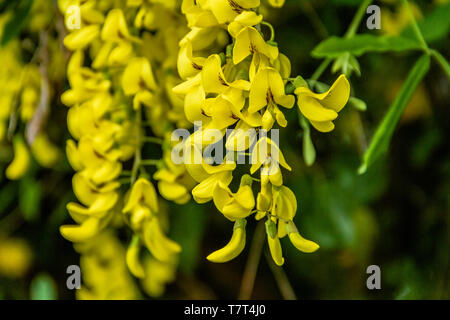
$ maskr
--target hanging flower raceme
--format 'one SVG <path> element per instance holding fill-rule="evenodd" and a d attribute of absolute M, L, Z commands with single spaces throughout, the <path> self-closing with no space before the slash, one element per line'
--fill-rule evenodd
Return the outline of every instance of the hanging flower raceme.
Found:
<path fill-rule="evenodd" d="M 159 3 L 151 1 L 130 1 L 124 6 L 94 0 L 85 2 L 71 1 L 59 1 L 60 10 L 65 14 L 67 26 L 74 6 L 81 10 L 81 23 L 79 28 L 69 28 L 64 44 L 70 50 L 74 51 L 66 69 L 70 87 L 61 97 L 62 102 L 69 107 L 67 118 L 68 127 L 73 139 L 67 141 L 66 152 L 70 164 L 77 172 L 73 178 L 73 190 L 80 203 L 70 202 L 66 209 L 77 224 L 61 226 L 61 233 L 64 237 L 80 245 L 87 246 L 110 229 L 122 227 L 124 219 L 134 234 L 123 260 L 132 274 L 141 279 L 152 295 L 160 295 L 166 281 L 172 280 L 173 276 L 153 282 L 151 273 L 165 267 L 173 275 L 181 247 L 167 236 L 167 214 L 160 208 L 158 196 L 150 178 L 149 166 L 158 166 L 154 174 L 161 196 L 177 203 L 184 203 L 189 200 L 193 182 L 183 165 L 176 165 L 170 161 L 170 134 L 174 127 L 183 127 L 187 123 L 182 111 L 183 102 L 170 91 L 180 80 L 175 72 L 177 66 L 178 42 L 186 31 L 185 22 L 177 12 L 175 3 Z M 163 159 L 143 159 L 145 146 L 151 143 L 162 146 Z"/>
<path fill-rule="evenodd" d="M 296 248 L 304 252 L 312 252 L 318 249 L 318 245 L 301 237 L 292 221 L 298 209 L 295 194 L 283 184 L 282 169 L 291 170 L 284 157 L 274 130 L 275 125 L 285 128 L 288 124 L 284 112 L 293 107 L 297 96 L 300 110 L 318 130 L 329 131 L 330 124 L 348 100 L 349 86 L 344 76 L 340 77 L 327 93 L 317 95 L 305 88 L 299 87 L 295 92 L 296 96 L 286 91 L 285 87 L 290 79 L 291 67 L 289 59 L 280 52 L 274 40 L 273 27 L 270 39 L 266 41 L 260 27 L 268 24 L 258 12 L 260 1 L 201 1 L 183 0 L 181 9 L 191 29 L 180 42 L 177 63 L 178 71 L 184 82 L 174 87 L 173 92 L 184 100 L 184 110 L 187 120 L 194 124 L 200 122 L 201 126 L 183 143 L 187 170 L 198 183 L 192 190 L 193 200 L 203 203 L 213 200 L 216 207 L 228 220 L 236 221 L 232 238 L 227 246 L 208 256 L 208 260 L 216 262 L 228 261 L 238 255 L 245 246 L 245 220 L 254 213 L 257 220 L 265 218 L 270 251 L 276 263 L 280 266 L 284 261 L 279 239 L 287 235 Z M 256 174 L 259 168 L 260 180 L 244 173 L 238 190 L 232 190 L 233 173 L 238 166 L 234 161 L 245 156 L 251 163 L 250 175 Z M 204 156 L 221 141 L 225 142 L 225 157 L 208 158 Z M 223 29 L 227 30 L 232 43 L 222 43 Z M 285 1 L 268 1 L 272 7 L 281 7 Z M 259 193 L 254 193 L 256 185 L 260 185 Z M 232 134 L 225 135 L 228 129 Z M 193 163 L 194 155 L 198 161 Z"/>

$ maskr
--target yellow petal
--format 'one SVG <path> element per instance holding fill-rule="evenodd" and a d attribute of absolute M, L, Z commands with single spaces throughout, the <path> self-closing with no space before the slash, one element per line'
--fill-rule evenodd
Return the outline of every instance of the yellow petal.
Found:
<path fill-rule="evenodd" d="M 6 170 L 5 174 L 8 179 L 12 180 L 16 180 L 21 178 L 27 171 L 29 167 L 30 163 L 30 154 L 28 149 L 23 139 L 19 136 L 15 136 L 13 142 L 14 156 L 13 160 L 9 165 Z"/>

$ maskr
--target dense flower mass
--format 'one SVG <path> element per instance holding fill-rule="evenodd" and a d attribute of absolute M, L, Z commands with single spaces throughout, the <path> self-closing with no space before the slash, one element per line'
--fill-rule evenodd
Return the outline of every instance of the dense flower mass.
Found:
<path fill-rule="evenodd" d="M 72 180 L 73 191 L 78 201 L 68 203 L 66 207 L 75 224 L 60 226 L 62 237 L 73 242 L 81 257 L 81 264 L 85 274 L 84 284 L 78 298 L 136 298 L 138 293 L 126 270 L 139 279 L 149 295 L 161 296 L 166 282 L 173 280 L 182 246 L 168 237 L 169 221 L 165 200 L 184 205 L 192 199 L 200 204 L 212 201 L 218 212 L 234 224 L 231 239 L 226 246 L 208 255 L 207 260 L 214 262 L 226 262 L 238 256 L 245 248 L 247 218 L 265 221 L 268 247 L 275 263 L 280 266 L 284 263 L 280 239 L 287 236 L 298 250 L 309 253 L 317 250 L 319 245 L 302 237 L 293 221 L 297 211 L 297 200 L 293 191 L 283 183 L 283 173 L 292 170 L 283 153 L 277 130 L 288 125 L 285 114 L 297 104 L 300 112 L 319 132 L 333 131 L 333 121 L 349 99 L 350 87 L 344 75 L 340 76 L 326 93 L 312 93 L 305 81 L 292 81 L 290 59 L 279 51 L 273 28 L 259 12 L 283 5 L 284 1 L 236 0 L 186 0 L 180 1 L 138 0 L 117 1 L 99 0 L 58 0 L 58 6 L 66 28 L 62 42 L 70 54 L 52 59 L 67 59 L 66 75 L 69 85 L 59 98 L 67 108 L 67 128 L 71 136 L 66 142 L 66 156 L 75 173 Z M 14 41 L 0 51 L 0 59 L 6 63 L 0 72 L 2 107 L 0 111 L 0 140 L 12 139 L 14 157 L 6 171 L 8 179 L 20 179 L 30 167 L 31 153 L 42 167 L 53 167 L 61 157 L 44 130 L 35 130 L 46 113 L 45 108 L 55 92 L 49 92 L 48 83 L 54 77 L 61 77 L 61 69 L 49 74 L 33 62 L 25 65 L 19 58 L 20 46 Z M 129 245 L 125 252 L 115 232 L 126 228 Z M 213 158 L 205 152 L 218 145 L 224 146 L 224 151 Z M 188 133 L 181 142 L 173 137 L 174 129 L 185 129 Z M 50 51 L 59 42 L 54 38 L 42 38 Z M 29 125 L 24 134 L 14 128 L 19 120 Z M 109 277 L 122 280 L 116 287 L 110 287 Z M 98 267 L 98 260 L 108 261 L 108 269 Z M 39 1 L 39 12 L 45 12 L 45 1 Z M 51 65 L 48 52 L 40 59 Z M 288 85 L 294 85 L 295 93 L 286 89 Z M 181 155 L 181 159 L 174 159 L 174 151 Z"/>
<path fill-rule="evenodd" d="M 290 77 L 291 68 L 289 59 L 280 52 L 274 40 L 273 28 L 269 41 L 260 30 L 266 26 L 270 26 L 258 12 L 261 4 L 259 0 L 213 1 L 187 1 L 182 2 L 182 9 L 191 31 L 179 42 L 178 70 L 183 82 L 172 90 L 184 99 L 184 110 L 187 120 L 193 123 L 202 122 L 202 127 L 185 140 L 184 153 L 187 158 L 208 146 L 224 140 L 226 151 L 226 162 L 211 166 L 208 158 L 193 164 L 186 158 L 188 173 L 198 182 L 192 191 L 195 202 L 203 203 L 213 200 L 216 207 L 227 219 L 235 222 L 232 238 L 226 246 L 208 256 L 209 261 L 226 262 L 237 256 L 245 248 L 245 219 L 254 214 L 257 220 L 266 219 L 267 239 L 272 257 L 279 266 L 284 262 L 279 239 L 287 235 L 296 248 L 304 252 L 312 252 L 320 248 L 317 244 L 302 237 L 292 221 L 297 211 L 297 201 L 294 194 L 283 182 L 281 167 L 291 170 L 281 151 L 277 141 L 264 136 L 257 138 L 256 131 L 269 131 L 275 126 L 284 127 L 288 124 L 283 110 L 292 108 L 295 103 L 295 95 L 285 93 L 285 87 Z M 327 93 L 315 94 L 306 87 L 297 87 L 296 92 L 300 112 L 320 131 L 330 131 L 335 127 L 332 123 L 349 98 L 349 86 L 345 76 L 341 76 Z M 229 188 L 235 178 L 233 174 L 237 166 L 234 161 L 237 157 L 246 155 L 250 149 L 252 165 L 249 172 L 253 175 L 260 169 L 258 179 L 247 174 L 241 175 L 238 191 L 234 192 Z M 273 6 L 281 6 L 284 1 L 270 1 Z M 209 139 L 211 129 L 220 134 Z M 218 43 L 218 39 L 228 39 L 225 44 Z M 233 130 L 231 135 L 224 136 L 227 129 Z"/>

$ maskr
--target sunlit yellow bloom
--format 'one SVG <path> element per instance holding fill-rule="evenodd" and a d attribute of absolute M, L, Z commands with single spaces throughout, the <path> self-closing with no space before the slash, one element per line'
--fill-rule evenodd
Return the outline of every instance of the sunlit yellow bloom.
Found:
<path fill-rule="evenodd" d="M 211 175 L 211 176 L 199 183 L 192 191 L 193 199 L 198 203 L 205 203 L 213 199 L 214 189 L 215 191 L 216 186 L 220 183 L 227 186 L 231 183 L 232 179 L 232 175 L 231 171 L 226 171 Z"/>
<path fill-rule="evenodd" d="M 244 219 L 238 219 L 234 224 L 232 237 L 225 247 L 214 252 L 207 256 L 207 260 L 218 263 L 228 262 L 236 257 L 241 253 L 245 246 L 246 240 L 246 230 L 245 232 L 246 220 Z"/>
<path fill-rule="evenodd" d="M 58 148 L 50 141 L 45 133 L 39 133 L 36 137 L 31 148 L 34 157 L 41 166 L 49 168 L 53 167 L 61 158 L 61 154 Z"/>
<path fill-rule="evenodd" d="M 301 236 L 298 231 L 296 227 L 292 221 L 291 221 L 287 224 L 286 228 L 289 238 L 292 244 L 299 250 L 306 253 L 311 253 L 319 249 L 319 245 L 312 241 L 306 239 Z"/>
<path fill-rule="evenodd" d="M 147 179 L 143 178 L 139 178 L 133 185 L 123 210 L 124 213 L 130 212 L 134 209 L 139 205 L 143 205 L 149 207 L 153 213 L 158 212 L 158 201 L 155 189 L 153 185 Z"/>
<path fill-rule="evenodd" d="M 101 36 L 102 40 L 107 41 L 114 41 L 118 42 L 126 40 L 130 40 L 140 42 L 140 39 L 130 35 L 122 9 L 112 9 L 108 14 L 105 20 L 103 27 L 101 31 Z"/>
<path fill-rule="evenodd" d="M 67 35 L 64 39 L 64 44 L 68 49 L 72 51 L 82 49 L 91 43 L 95 39 L 99 36 L 100 28 L 96 23 L 92 25 L 86 26 L 74 31 Z"/>
<path fill-rule="evenodd" d="M 126 262 L 129 269 L 132 274 L 136 277 L 140 278 L 144 278 L 145 276 L 145 272 L 139 258 L 140 246 L 140 241 L 138 236 L 134 236 L 127 250 L 126 255 Z"/>
<path fill-rule="evenodd" d="M 203 57 L 193 57 L 193 51 L 191 42 L 187 41 L 184 45 L 181 46 L 178 55 L 177 64 L 178 72 L 181 78 L 185 79 L 193 76 L 202 70 L 203 65 L 206 59 Z"/>
<path fill-rule="evenodd" d="M 218 24 L 218 22 L 211 11 L 202 9 L 202 7 L 207 1 L 185 0 L 182 1 L 181 10 L 186 17 L 188 21 L 188 27 L 198 27 L 205 28 L 214 26 Z"/>
<path fill-rule="evenodd" d="M 175 280 L 177 263 L 176 261 L 166 262 L 159 261 L 148 256 L 144 260 L 143 267 L 146 274 L 145 278 L 141 280 L 142 286 L 145 292 L 152 297 L 161 297 L 164 293 L 165 288 L 166 284 Z"/>
<path fill-rule="evenodd" d="M 257 132 L 253 127 L 255 126 L 250 125 L 246 122 L 244 120 L 240 120 L 229 136 L 227 140 L 225 145 L 228 150 L 241 151 L 246 151 L 249 147 L 253 145 L 257 137 Z"/>
<path fill-rule="evenodd" d="M 177 181 L 178 177 L 177 175 L 171 172 L 168 169 L 164 168 L 159 170 L 154 174 L 153 178 L 158 181 L 158 189 L 160 193 L 165 199 L 173 201 L 179 204 L 184 204 L 188 202 L 190 198 L 189 190 L 182 184 Z"/>
<path fill-rule="evenodd" d="M 250 84 L 248 81 L 240 79 L 234 81 L 230 83 L 226 79 L 221 66 L 221 59 L 219 55 L 213 53 L 205 62 L 202 71 L 202 83 L 204 88 L 206 92 L 221 93 L 225 92 L 231 88 L 242 90 L 250 90 Z"/>
<path fill-rule="evenodd" d="M 210 9 L 220 24 L 233 21 L 236 17 L 244 11 L 249 9 L 258 7 L 260 4 L 260 0 L 208 0 L 208 5 L 204 7 Z"/>
<path fill-rule="evenodd" d="M 64 225 L 60 227 L 60 232 L 63 237 L 70 241 L 75 242 L 82 242 L 92 238 L 99 233 L 100 229 L 100 220 L 95 217 L 91 217 L 86 220 L 79 225 Z"/>
<path fill-rule="evenodd" d="M 110 201 L 116 197 L 116 189 L 121 186 L 119 182 L 109 182 L 104 184 L 100 186 L 97 186 L 92 183 L 81 173 L 78 173 L 73 176 L 72 180 L 72 184 L 74 192 L 76 196 L 80 202 L 87 206 L 91 206 L 94 202 L 98 201 L 99 197 L 105 198 L 105 202 Z"/>
<path fill-rule="evenodd" d="M 281 186 L 279 187 L 273 187 L 273 199 L 272 214 L 277 217 L 287 221 L 289 221 L 293 219 L 296 213 L 297 209 L 297 200 L 294 193 L 286 186 Z"/>
<path fill-rule="evenodd" d="M 231 22 L 228 26 L 228 33 L 235 38 L 239 32 L 243 28 L 249 26 L 253 26 L 258 24 L 262 21 L 263 17 L 262 15 L 257 15 L 256 12 L 252 11 L 244 11 L 236 17 L 233 22 Z"/>
<path fill-rule="evenodd" d="M 259 32 L 255 28 L 251 27 L 245 27 L 237 34 L 235 44 L 233 50 L 233 63 L 238 64 L 248 56 L 255 53 L 259 53 L 271 59 L 276 59 L 278 55 L 278 48 L 266 43 Z"/>
<path fill-rule="evenodd" d="M 225 217 L 232 221 L 246 217 L 251 214 L 251 212 L 255 205 L 255 201 L 251 185 L 251 178 L 245 174 L 241 180 L 241 185 L 236 193 L 232 193 L 230 189 L 223 183 L 219 182 L 214 190 L 213 195 L 214 204 L 220 212 L 224 214 Z"/>
<path fill-rule="evenodd" d="M 252 81 L 249 99 L 249 112 L 252 113 L 258 111 L 267 105 L 268 107 L 263 116 L 263 129 L 270 130 L 274 122 L 276 119 L 280 126 L 285 127 L 287 122 L 283 114 L 279 109 L 277 105 L 281 105 L 287 108 L 292 108 L 295 102 L 294 95 L 285 95 L 284 85 L 283 81 L 278 71 L 273 68 L 264 68 L 259 70 Z"/>
<path fill-rule="evenodd" d="M 281 171 L 279 165 L 280 165 L 290 171 L 291 169 L 287 163 L 281 151 L 275 143 L 274 144 L 270 138 L 262 137 L 256 144 L 253 149 L 251 158 L 252 164 L 250 171 L 252 174 L 262 166 L 263 166 L 263 170 L 261 172 L 261 181 L 263 185 L 269 182 L 269 181 L 276 186 L 280 186 L 282 183 L 282 178 Z"/>
<path fill-rule="evenodd" d="M 122 85 L 124 92 L 128 95 L 132 95 L 137 93 L 141 90 L 148 90 L 146 89 L 154 90 L 156 89 L 156 85 L 151 66 L 149 62 L 146 58 L 140 57 L 136 57 L 131 60 L 128 64 L 123 74 L 122 81 Z"/>
<path fill-rule="evenodd" d="M 21 178 L 27 171 L 29 167 L 30 163 L 30 154 L 28 149 L 23 138 L 19 136 L 15 136 L 13 142 L 14 156 L 13 160 L 9 165 L 6 170 L 5 174 L 8 179 L 12 180 L 16 180 Z"/>
<path fill-rule="evenodd" d="M 346 104 L 349 98 L 350 92 L 350 85 L 345 75 L 341 75 L 333 84 L 328 91 L 320 94 L 315 93 L 305 87 L 298 87 L 295 91 L 298 98 L 298 105 L 301 112 L 318 131 L 325 132 L 332 131 L 335 127 L 332 121 L 337 118 L 339 112 Z"/>
<path fill-rule="evenodd" d="M 168 262 L 173 261 L 175 255 L 181 251 L 181 247 L 175 242 L 167 237 L 163 232 L 160 225 L 158 219 L 154 218 L 146 222 L 146 223 L 143 227 L 143 235 L 144 241 L 147 247 L 154 257 L 161 261 Z"/>
<path fill-rule="evenodd" d="M 282 254 L 282 250 L 279 237 L 278 237 L 275 224 L 270 218 L 266 223 L 266 230 L 268 243 L 270 252 L 272 257 L 274 261 L 278 266 L 282 266 L 284 263 L 284 259 Z"/>
<path fill-rule="evenodd" d="M 189 141 L 184 150 L 184 162 L 187 170 L 191 177 L 198 182 L 201 182 L 209 177 L 214 174 L 227 171 L 233 171 L 236 167 L 236 163 L 226 158 L 218 165 L 212 165 L 207 163 L 203 158 L 203 156 L 197 145 L 193 144 L 191 145 Z"/>

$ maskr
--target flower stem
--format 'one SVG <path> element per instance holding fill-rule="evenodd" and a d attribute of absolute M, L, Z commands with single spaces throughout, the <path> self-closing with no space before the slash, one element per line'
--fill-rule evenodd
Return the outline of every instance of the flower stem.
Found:
<path fill-rule="evenodd" d="M 412 26 L 416 37 L 419 41 L 421 43 L 422 47 L 425 51 L 425 52 L 429 53 L 429 49 L 427 44 L 419 28 L 416 20 L 411 10 L 408 0 L 403 0 L 403 2 L 406 7 L 411 20 Z"/>
<path fill-rule="evenodd" d="M 347 38 L 351 38 L 355 35 L 357 30 L 364 15 L 368 6 L 372 3 L 373 0 L 364 0 L 359 7 L 347 31 L 344 36 Z"/>
<path fill-rule="evenodd" d="M 238 298 L 240 300 L 246 300 L 250 299 L 252 294 L 257 271 L 259 264 L 264 242 L 265 231 L 264 222 L 261 221 L 257 224 L 253 238 L 247 262 L 241 284 L 241 286 Z"/>
<path fill-rule="evenodd" d="M 270 255 L 266 251 L 265 257 L 268 264 L 272 272 L 278 287 L 282 295 L 285 300 L 297 300 L 296 294 L 295 293 L 283 268 L 276 265 Z"/>
<path fill-rule="evenodd" d="M 130 182 L 132 186 L 136 180 L 137 175 L 139 168 L 141 164 L 141 135 L 142 113 L 140 108 L 139 108 L 136 113 L 136 117 L 135 119 L 137 127 L 136 136 L 136 147 L 133 166 L 131 172 Z"/>

